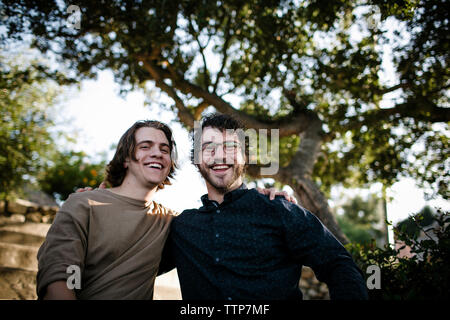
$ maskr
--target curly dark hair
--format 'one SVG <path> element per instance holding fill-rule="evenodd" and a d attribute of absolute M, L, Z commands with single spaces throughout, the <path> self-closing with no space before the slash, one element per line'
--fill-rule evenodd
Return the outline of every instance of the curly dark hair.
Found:
<path fill-rule="evenodd" d="M 235 130 L 238 135 L 239 140 L 243 141 L 242 148 L 245 154 L 246 159 L 249 160 L 249 142 L 247 137 L 245 137 L 245 131 L 246 129 L 243 123 L 230 115 L 217 113 L 213 113 L 207 115 L 202 118 L 201 126 L 200 130 L 195 130 L 191 131 L 192 146 L 190 156 L 192 164 L 198 165 L 197 161 L 197 154 L 201 149 L 201 139 L 203 128 L 210 127 L 218 129 L 224 132 L 227 130 Z"/>
<path fill-rule="evenodd" d="M 120 139 L 113 158 L 106 167 L 106 176 L 105 181 L 112 187 L 116 187 L 122 184 L 127 172 L 127 168 L 123 165 L 127 158 L 130 158 L 136 162 L 135 153 L 136 142 L 135 137 L 137 130 L 143 127 L 148 127 L 157 129 L 163 131 L 169 143 L 171 159 L 171 167 L 168 175 L 164 181 L 159 185 L 157 190 L 163 189 L 165 185 L 171 185 L 171 180 L 173 177 L 177 166 L 176 162 L 177 154 L 175 140 L 174 142 L 172 131 L 166 124 L 155 120 L 142 120 L 136 122 L 124 133 Z"/>

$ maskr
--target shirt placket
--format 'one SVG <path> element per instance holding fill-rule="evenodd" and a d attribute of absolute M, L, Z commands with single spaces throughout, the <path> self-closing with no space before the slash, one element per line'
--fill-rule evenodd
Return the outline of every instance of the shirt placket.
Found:
<path fill-rule="evenodd" d="M 215 275 L 221 291 L 226 300 L 231 300 L 231 298 L 227 292 L 226 284 L 223 280 L 222 270 L 224 255 L 223 257 L 222 253 L 225 249 L 223 241 L 223 236 L 221 233 L 221 226 L 223 223 L 224 208 L 217 204 L 218 203 L 213 202 L 214 206 L 212 214 L 212 222 L 213 220 L 212 229 L 214 247 L 213 251 L 214 250 L 213 254 Z"/>

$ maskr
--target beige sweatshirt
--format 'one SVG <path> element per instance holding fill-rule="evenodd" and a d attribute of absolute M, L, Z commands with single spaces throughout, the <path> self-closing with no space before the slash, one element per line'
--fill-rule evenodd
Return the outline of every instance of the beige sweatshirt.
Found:
<path fill-rule="evenodd" d="M 37 294 L 39 298 L 43 297 L 46 288 L 50 283 L 61 280 L 66 281 L 68 277 L 75 275 L 73 269 L 68 272 L 68 267 L 72 265 L 77 266 L 81 272 L 81 289 L 75 291 L 78 299 L 152 299 L 155 278 L 157 274 L 163 247 L 169 231 L 170 223 L 176 213 L 154 202 L 147 204 L 143 201 L 121 196 L 104 189 L 97 189 L 92 191 L 72 194 L 65 202 L 56 217 L 38 254 Z"/>

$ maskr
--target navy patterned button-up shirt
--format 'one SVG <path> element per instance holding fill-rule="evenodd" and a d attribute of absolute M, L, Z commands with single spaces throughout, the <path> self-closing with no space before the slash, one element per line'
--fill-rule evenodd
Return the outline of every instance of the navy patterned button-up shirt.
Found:
<path fill-rule="evenodd" d="M 243 185 L 238 189 L 225 194 L 222 204 L 209 200 L 207 195 L 202 196 L 203 207 L 196 209 L 186 210 L 173 220 L 161 266 L 162 270 L 173 262 L 177 268 L 183 299 L 301 299 L 302 295 L 298 286 L 302 265 L 311 266 L 319 280 L 328 283 L 331 299 L 367 299 L 367 293 L 361 273 L 346 250 L 312 213 L 278 196 L 272 201 L 267 197 Z"/>

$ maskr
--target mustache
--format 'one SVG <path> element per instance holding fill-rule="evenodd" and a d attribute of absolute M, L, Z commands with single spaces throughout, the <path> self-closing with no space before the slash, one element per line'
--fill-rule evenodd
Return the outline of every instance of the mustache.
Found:
<path fill-rule="evenodd" d="M 214 162 L 206 163 L 206 166 L 209 168 L 211 168 L 216 165 L 227 165 L 231 167 L 235 166 L 238 163 L 234 163 L 236 162 L 230 160 L 226 161 L 226 159 L 221 160 L 223 161 L 218 160 L 212 161 Z"/>

